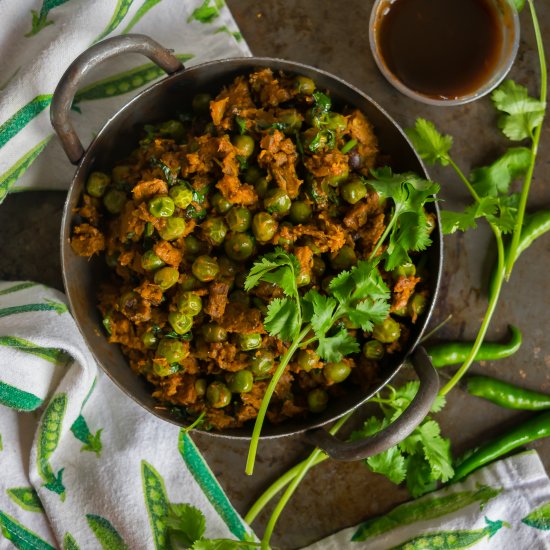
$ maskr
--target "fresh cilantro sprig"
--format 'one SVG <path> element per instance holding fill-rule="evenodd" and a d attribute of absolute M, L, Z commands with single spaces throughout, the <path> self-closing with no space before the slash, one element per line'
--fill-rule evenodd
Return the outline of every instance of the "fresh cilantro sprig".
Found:
<path fill-rule="evenodd" d="M 168 513 L 164 519 L 164 525 L 166 526 L 168 539 L 172 550 L 184 550 L 188 549 L 197 550 L 246 550 L 252 548 L 257 548 L 261 545 L 248 536 L 249 540 L 240 541 L 229 539 L 209 539 L 203 538 L 206 530 L 206 519 L 202 512 L 197 508 L 188 504 L 171 504 L 168 509 Z"/>
<path fill-rule="evenodd" d="M 398 484 L 406 480 L 407 488 L 413 497 L 417 497 L 435 488 L 437 481 L 447 482 L 454 474 L 449 440 L 441 437 L 439 424 L 428 415 L 416 429 L 399 444 L 377 455 L 368 458 L 364 461 L 373 472 L 382 474 L 394 483 Z M 398 389 L 388 386 L 389 395 L 385 398 L 380 395 L 370 400 L 379 404 L 383 414 L 382 418 L 374 416 L 367 419 L 361 429 L 353 432 L 350 438 L 352 440 L 364 439 L 384 429 L 396 420 L 410 404 L 419 389 L 419 383 L 416 381 L 407 383 Z M 443 408 L 446 400 L 442 397 L 437 397 L 430 411 L 435 413 Z"/>

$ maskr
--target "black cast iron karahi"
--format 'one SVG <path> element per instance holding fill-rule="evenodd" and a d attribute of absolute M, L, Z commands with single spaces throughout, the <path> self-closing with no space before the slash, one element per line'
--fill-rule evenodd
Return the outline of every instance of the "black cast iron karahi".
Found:
<path fill-rule="evenodd" d="M 97 287 L 105 272 L 104 262 L 79 257 L 71 250 L 70 237 L 75 218 L 74 214 L 89 174 L 95 170 L 106 170 L 131 152 L 144 125 L 172 118 L 178 109 L 189 104 L 197 92 L 215 93 L 236 76 L 263 67 L 292 74 L 301 74 L 312 78 L 320 89 L 328 89 L 335 104 L 352 106 L 361 110 L 374 126 L 382 151 L 391 157 L 392 168 L 397 171 L 412 171 L 426 175 L 426 171 L 404 133 L 381 107 L 359 90 L 335 76 L 314 67 L 279 59 L 252 57 L 214 61 L 186 69 L 173 54 L 148 37 L 141 35 L 125 35 L 102 41 L 81 54 L 68 68 L 55 90 L 51 107 L 51 121 L 71 162 L 78 166 L 65 203 L 61 234 L 61 260 L 65 288 L 73 315 L 82 334 L 98 363 L 106 373 L 124 392 L 152 414 L 174 424 L 184 426 L 184 422 L 158 406 L 144 380 L 134 374 L 118 347 L 109 343 L 101 330 L 101 320 L 97 305 Z M 275 426 L 265 425 L 261 438 L 273 438 L 303 433 L 308 441 L 326 451 L 333 459 L 356 460 L 382 452 L 405 438 L 427 415 L 438 390 L 438 376 L 425 351 L 418 343 L 432 313 L 438 291 L 442 267 L 442 238 L 439 226 L 432 234 L 433 244 L 426 253 L 428 262 L 430 301 L 425 314 L 412 330 L 407 348 L 392 358 L 391 363 L 384 366 L 380 383 L 367 392 L 357 388 L 335 402 L 323 413 L 305 420 L 292 420 Z M 69 119 L 73 98 L 83 77 L 104 60 L 125 53 L 138 53 L 147 56 L 169 75 L 135 97 L 110 118 L 85 151 Z M 402 366 L 406 358 L 410 359 L 420 380 L 420 389 L 410 406 L 391 426 L 364 441 L 344 442 L 330 435 L 323 427 L 364 403 L 392 379 Z M 204 432 L 212 436 L 233 439 L 248 439 L 251 435 L 251 427 L 234 430 Z M 439 221 L 437 205 L 433 202 L 431 206 Z"/>

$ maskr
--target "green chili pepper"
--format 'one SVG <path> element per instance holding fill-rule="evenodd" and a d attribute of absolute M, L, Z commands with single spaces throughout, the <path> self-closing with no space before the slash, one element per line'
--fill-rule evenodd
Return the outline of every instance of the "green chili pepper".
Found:
<path fill-rule="evenodd" d="M 466 386 L 468 392 L 472 395 L 486 399 L 499 406 L 512 409 L 540 411 L 550 409 L 550 395 L 518 387 L 503 381 L 484 376 L 472 376 L 467 379 Z"/>
<path fill-rule="evenodd" d="M 536 440 L 546 437 L 550 435 L 550 412 L 544 412 L 530 419 L 498 438 L 479 448 L 455 467 L 455 474 L 452 479 L 452 482 L 458 481 L 466 476 L 473 471 L 495 460 L 519 447 Z"/>
<path fill-rule="evenodd" d="M 459 364 L 465 361 L 473 346 L 473 342 L 450 342 L 425 346 L 426 350 L 431 357 L 434 367 L 441 367 L 451 365 Z M 506 358 L 517 352 L 522 343 L 522 333 L 515 327 L 510 325 L 511 338 L 505 344 L 487 342 L 483 343 L 475 357 L 475 361 L 496 360 Z"/>
<path fill-rule="evenodd" d="M 550 210 L 540 210 L 526 217 L 521 233 L 514 261 L 539 237 L 550 231 Z M 489 278 L 489 295 L 493 295 L 494 284 L 497 269 L 495 265 Z M 505 248 L 505 258 L 509 256 L 510 242 Z"/>

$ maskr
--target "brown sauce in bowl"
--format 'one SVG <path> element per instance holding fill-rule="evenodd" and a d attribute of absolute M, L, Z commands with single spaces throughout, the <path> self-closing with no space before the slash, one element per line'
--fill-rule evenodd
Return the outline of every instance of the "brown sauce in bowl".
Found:
<path fill-rule="evenodd" d="M 380 54 L 388 69 L 405 85 L 416 92 L 433 97 L 453 99 L 466 95 L 479 88 L 491 75 L 498 64 L 503 41 L 503 36 L 497 9 L 491 0 L 395 0 L 387 5 L 380 20 L 377 38 Z"/>

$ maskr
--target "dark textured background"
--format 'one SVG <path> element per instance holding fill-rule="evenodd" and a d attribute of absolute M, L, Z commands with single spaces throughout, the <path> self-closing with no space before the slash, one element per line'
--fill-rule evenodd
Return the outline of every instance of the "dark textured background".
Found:
<path fill-rule="evenodd" d="M 360 88 L 381 104 L 403 126 L 411 126 L 418 115 L 431 119 L 443 131 L 454 136 L 453 156 L 466 173 L 474 165 L 490 161 L 507 144 L 496 129 L 494 112 L 487 98 L 464 106 L 439 108 L 422 105 L 403 96 L 389 86 L 375 67 L 368 45 L 368 21 L 372 1 L 354 0 L 339 2 L 324 0 L 226 0 L 254 55 L 277 57 L 303 62 L 334 73 Z M 273 543 L 282 548 L 299 547 L 370 516 L 382 513 L 408 497 L 406 491 L 371 473 L 360 463 L 339 463 L 327 461 L 310 473 L 281 517 Z M 524 345 L 514 357 L 500 362 L 473 366 L 478 370 L 536 389 L 550 392 L 550 345 L 548 341 L 550 294 L 548 287 L 550 267 L 550 238 L 548 234 L 524 253 L 503 293 L 489 332 L 490 339 L 505 338 L 508 323 L 518 325 L 524 333 Z M 59 254 L 59 232 L 64 192 L 30 192 L 10 195 L 0 208 L 0 280 L 31 279 L 62 289 Z M 494 252 L 489 232 L 482 225 L 477 231 L 445 238 L 445 271 L 440 299 L 431 327 L 452 314 L 452 319 L 438 334 L 443 338 L 470 338 L 475 336 L 486 306 L 485 280 Z M 195 439 L 235 506 L 244 514 L 261 491 L 289 467 L 306 455 L 309 449 L 299 437 L 262 443 L 254 477 L 244 475 L 246 444 L 225 442 L 197 435 Z M 500 409 L 469 396 L 456 388 L 439 418 L 444 434 L 452 439 L 454 450 L 457 454 L 520 422 L 529 415 Z M 529 15 L 525 10 L 521 15 L 522 35 L 519 53 L 510 76 L 528 87 L 533 94 L 538 94 L 538 64 Z M 533 181 L 530 208 L 550 208 L 549 164 L 550 160 L 550 123 L 547 119 L 543 130 L 541 149 Z M 441 197 L 446 208 L 462 209 L 468 197 L 464 189 L 448 171 L 431 170 L 432 177 L 442 184 Z M 550 4 L 537 2 L 543 36 L 550 37 Z M 550 440 L 533 444 L 550 471 Z M 260 534 L 268 516 L 267 512 L 254 525 Z"/>

